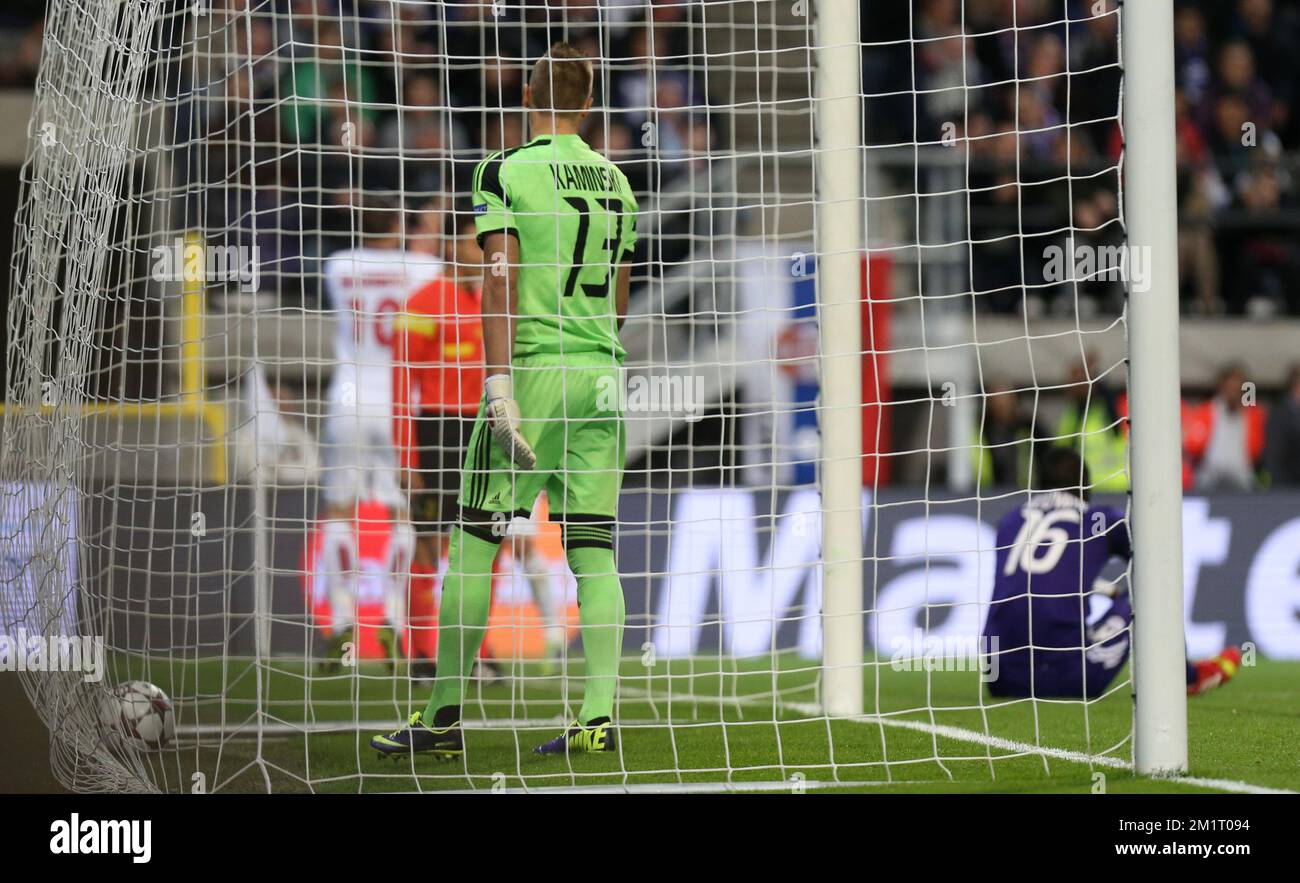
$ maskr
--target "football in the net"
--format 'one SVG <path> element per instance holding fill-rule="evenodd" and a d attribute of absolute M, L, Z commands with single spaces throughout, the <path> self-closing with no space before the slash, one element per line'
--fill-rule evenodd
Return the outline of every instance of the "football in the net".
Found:
<path fill-rule="evenodd" d="M 139 680 L 133 680 L 118 685 L 104 700 L 101 715 L 105 726 L 113 733 L 147 748 L 156 750 L 163 748 L 173 740 L 175 735 L 175 714 L 171 701 L 162 689 L 151 683 Z"/>

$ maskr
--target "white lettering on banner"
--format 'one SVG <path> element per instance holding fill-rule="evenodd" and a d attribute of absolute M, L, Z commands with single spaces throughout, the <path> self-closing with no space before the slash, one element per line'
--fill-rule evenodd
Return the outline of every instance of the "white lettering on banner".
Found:
<path fill-rule="evenodd" d="M 771 652 L 774 628 L 791 616 L 798 616 L 798 650 L 801 655 L 816 659 L 821 653 L 820 609 L 821 589 L 819 560 L 821 524 L 820 497 L 814 489 L 799 490 L 789 495 L 779 516 L 763 566 L 759 565 L 754 495 L 750 490 L 707 490 L 682 492 L 675 497 L 669 559 L 665 575 L 659 580 L 654 643 L 657 655 L 668 657 L 691 655 L 697 651 L 710 597 L 716 584 L 724 650 L 735 656 L 750 656 Z M 800 612 L 790 613 L 799 589 L 807 583 Z M 863 493 L 864 531 L 870 495 Z"/>
<path fill-rule="evenodd" d="M 915 559 L 916 566 L 895 577 L 879 591 L 868 629 L 868 640 L 874 647 L 900 649 L 904 655 L 921 655 L 926 647 L 911 645 L 915 639 L 976 639 L 980 635 L 992 590 L 996 560 L 996 531 L 976 518 L 962 515 L 934 515 L 906 519 L 896 524 L 890 553 L 894 564 L 905 565 L 907 559 Z"/>
<path fill-rule="evenodd" d="M 783 624 L 797 622 L 797 651 L 805 658 L 821 658 L 820 500 L 815 488 L 804 488 L 784 496 L 767 553 L 760 554 L 759 526 L 769 523 L 756 513 L 759 494 L 751 489 L 700 489 L 674 494 L 668 557 L 652 586 L 655 654 L 674 658 L 699 652 L 703 629 L 720 624 L 723 651 L 738 656 L 760 655 L 772 650 L 774 632 L 791 630 Z M 926 648 L 915 645 L 918 627 L 921 640 L 971 640 L 981 633 L 996 569 L 995 525 L 965 514 L 918 516 L 879 523 L 879 549 L 872 551 L 873 532 L 867 532 L 871 499 L 865 493 L 863 511 L 866 563 L 864 598 L 867 645 L 884 653 L 921 654 Z M 1185 625 L 1189 658 L 1213 655 L 1230 640 L 1254 639 L 1264 654 L 1275 659 L 1300 659 L 1300 517 L 1281 522 L 1257 549 L 1250 526 L 1226 506 L 1227 514 L 1212 515 L 1214 498 L 1184 499 L 1183 553 Z M 1090 597 L 1090 623 L 1110 607 L 1107 598 Z M 1193 620 L 1199 594 L 1201 602 L 1203 622 Z M 1239 597 L 1244 616 L 1239 621 L 1234 610 Z M 871 593 L 875 578 L 890 578 Z M 871 567 L 872 555 L 879 556 L 880 568 Z"/>
<path fill-rule="evenodd" d="M 738 571 L 742 581 L 748 582 L 756 560 L 756 533 L 753 526 L 754 499 L 748 490 L 693 491 L 680 494 L 674 502 L 674 514 L 667 574 L 659 583 L 659 605 L 654 640 L 656 652 L 661 657 L 688 656 L 696 651 L 711 588 L 716 578 L 719 597 L 718 609 L 723 625 L 723 640 L 727 643 L 737 594 L 733 589 Z"/>
<path fill-rule="evenodd" d="M 1251 564 L 1245 592 L 1245 615 L 1250 633 L 1263 655 L 1281 659 L 1300 658 L 1300 541 L 1300 518 L 1285 523 L 1272 532 L 1262 543 Z"/>
<path fill-rule="evenodd" d="M 1185 626 L 1188 656 L 1194 659 L 1208 657 L 1218 653 L 1225 646 L 1227 639 L 1227 624 L 1221 621 L 1201 623 L 1193 621 L 1193 611 L 1201 568 L 1205 566 L 1219 566 L 1225 562 L 1229 551 L 1232 526 L 1228 518 L 1210 518 L 1209 500 L 1205 498 L 1186 498 L 1183 504 L 1183 569 Z"/>
<path fill-rule="evenodd" d="M 807 577 L 801 618 L 798 623 L 797 645 L 801 654 L 810 658 L 820 658 L 822 637 L 820 615 L 822 600 L 822 572 L 819 563 L 822 525 L 820 495 L 812 490 L 797 491 L 788 502 L 785 512 L 779 517 L 769 553 L 770 569 L 756 575 L 755 595 L 761 598 L 764 593 L 771 599 L 768 614 L 773 619 L 794 604 L 796 594 Z M 735 649 L 739 656 L 771 652 L 772 628 L 759 620 L 752 620 L 744 625 L 743 651 Z M 869 505 L 865 493 L 863 500 L 864 525 Z"/>

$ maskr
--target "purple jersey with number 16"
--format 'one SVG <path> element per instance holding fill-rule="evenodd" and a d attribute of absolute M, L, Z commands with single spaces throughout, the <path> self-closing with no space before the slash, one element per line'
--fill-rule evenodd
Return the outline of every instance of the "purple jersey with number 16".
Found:
<path fill-rule="evenodd" d="M 1070 694 L 1079 689 L 1084 670 L 1099 662 L 1095 648 L 1085 660 L 1085 649 L 1096 644 L 1086 637 L 1089 602 L 1093 584 L 1112 557 L 1131 558 L 1131 547 L 1127 525 L 1120 510 L 1107 506 L 1090 506 L 1078 496 L 1062 492 L 1035 493 L 1025 505 L 1003 517 L 998 526 L 994 591 L 984 632 L 986 650 L 997 649 L 999 674 L 989 689 L 999 695 L 1028 695 L 1031 684 L 1035 696 Z M 1114 664 L 1102 666 L 1113 674 L 1122 658 L 1117 652 Z M 1087 694 L 1094 693 L 1096 679 L 1089 676 Z M 1127 640 L 1121 654 L 1127 656 Z"/>

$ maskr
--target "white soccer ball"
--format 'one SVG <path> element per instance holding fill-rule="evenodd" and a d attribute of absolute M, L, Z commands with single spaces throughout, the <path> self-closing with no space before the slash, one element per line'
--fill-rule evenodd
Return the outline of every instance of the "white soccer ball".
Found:
<path fill-rule="evenodd" d="M 151 683 L 139 680 L 121 683 L 105 698 L 101 713 L 102 721 L 110 731 L 142 746 L 155 750 L 163 748 L 175 738 L 175 714 L 171 701 L 162 689 Z"/>

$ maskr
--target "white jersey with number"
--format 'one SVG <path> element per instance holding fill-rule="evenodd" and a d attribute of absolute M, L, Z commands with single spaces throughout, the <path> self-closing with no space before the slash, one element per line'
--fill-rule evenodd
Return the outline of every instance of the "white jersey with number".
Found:
<path fill-rule="evenodd" d="M 323 495 L 329 505 L 345 505 L 361 500 L 375 500 L 394 507 L 402 503 L 392 425 L 392 355 L 393 321 L 410 294 L 440 273 L 442 263 L 430 256 L 393 250 L 357 249 L 340 252 L 328 258 L 324 268 L 326 305 L 335 312 L 335 365 L 326 399 L 321 437 Z"/>
<path fill-rule="evenodd" d="M 392 362 L 393 320 L 403 307 L 408 296 L 425 283 L 436 277 L 442 269 L 442 262 L 429 255 L 401 251 L 361 248 L 338 252 L 327 259 L 324 269 L 324 289 L 327 307 L 335 312 L 334 352 L 335 366 L 328 395 L 327 412 L 388 420 L 392 412 Z"/>

